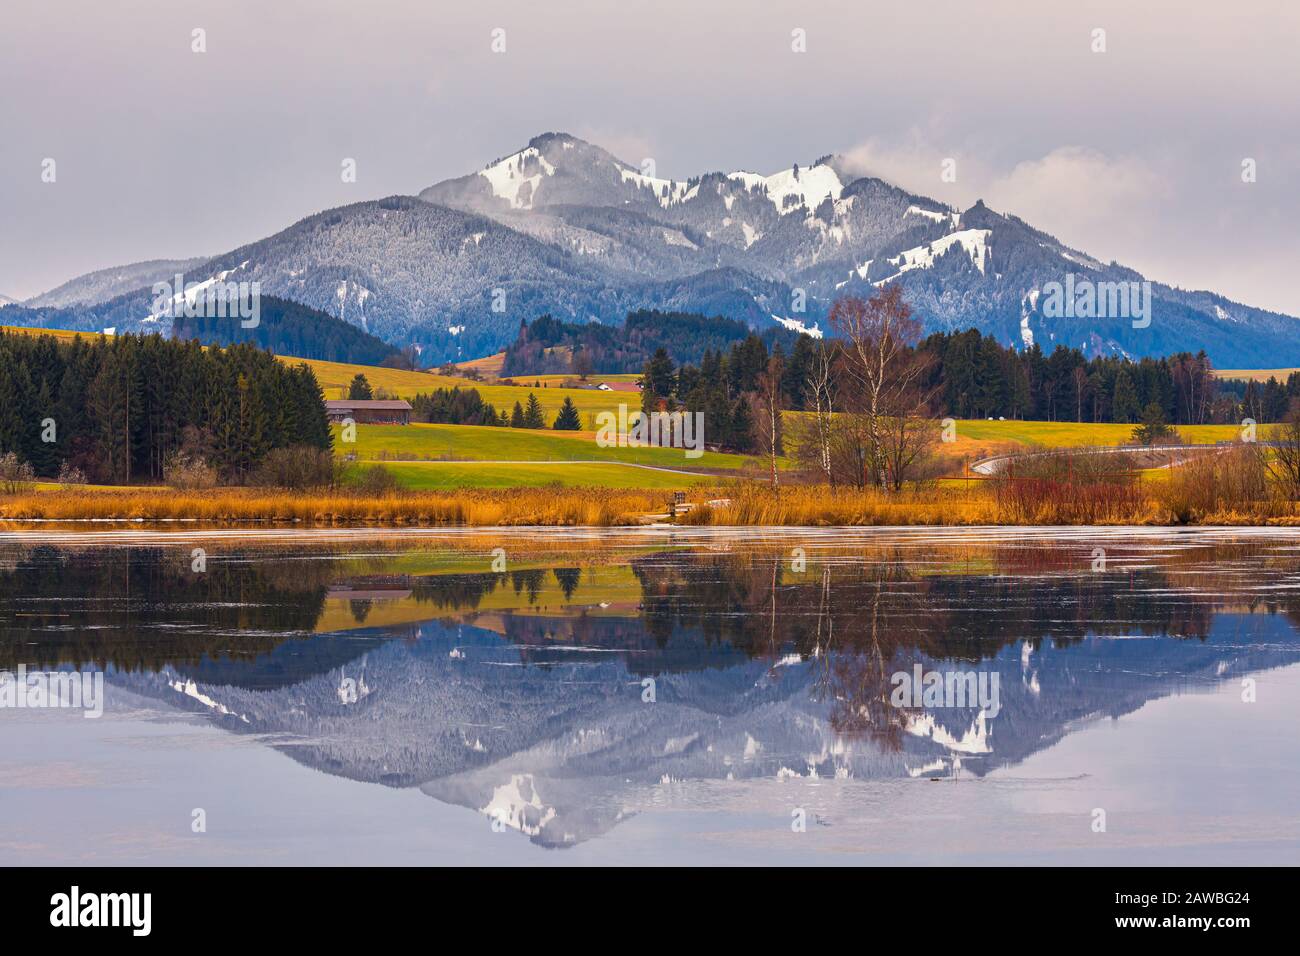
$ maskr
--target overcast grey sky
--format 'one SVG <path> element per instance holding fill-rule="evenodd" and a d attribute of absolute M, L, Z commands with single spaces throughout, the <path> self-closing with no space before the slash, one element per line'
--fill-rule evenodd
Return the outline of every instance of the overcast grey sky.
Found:
<path fill-rule="evenodd" d="M 28 297 L 84 271 L 150 258 L 215 254 L 271 233 L 323 208 L 422 188 L 511 152 L 542 131 L 565 131 L 591 140 L 633 164 L 652 156 L 662 177 L 741 168 L 767 173 L 835 151 L 851 157 L 860 169 L 960 206 L 979 198 L 1103 259 L 1117 259 L 1163 282 L 1218 291 L 1250 304 L 1300 315 L 1300 4 L 1289 0 L 1069 2 L 1002 0 L 867 3 L 862 0 L 673 0 L 636 4 L 589 0 L 220 0 L 71 0 L 4 0 L 0 25 L 0 295 Z M 358 182 L 341 183 L 340 162 L 357 158 Z M 957 183 L 940 182 L 940 161 L 957 159 Z M 490 52 L 491 30 L 506 29 L 506 54 Z M 190 52 L 193 29 L 206 30 L 207 53 Z M 807 53 L 790 50 L 795 27 L 807 30 Z M 1257 182 L 1240 180 L 1244 158 L 1257 160 Z M 57 182 L 41 182 L 45 158 L 56 159 Z M 1092 52 L 1096 28 L 1105 29 L 1106 53 Z"/>

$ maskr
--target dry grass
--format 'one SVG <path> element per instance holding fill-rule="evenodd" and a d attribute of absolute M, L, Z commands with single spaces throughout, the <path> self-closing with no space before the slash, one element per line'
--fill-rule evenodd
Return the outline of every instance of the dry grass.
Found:
<path fill-rule="evenodd" d="M 679 523 L 698 526 L 1115 525 L 1219 524 L 1300 525 L 1297 503 L 1279 494 L 1277 483 L 1261 476 L 1258 461 L 1226 455 L 1208 458 L 1157 483 L 1142 481 L 1110 481 L 1091 476 L 1062 481 L 1046 477 L 1012 482 L 984 481 L 967 485 L 920 486 L 897 493 L 810 485 L 782 487 L 777 493 L 761 482 L 733 480 L 712 488 L 697 487 L 687 494 L 694 507 L 677 519 Z M 277 523 L 313 526 L 625 526 L 641 524 L 666 511 L 668 495 L 664 490 L 552 487 L 534 488 L 364 492 L 360 490 L 304 493 L 248 488 L 189 492 L 155 488 L 103 490 L 36 490 L 0 497 L 0 521 L 193 521 L 217 524 Z"/>
<path fill-rule="evenodd" d="M 1272 478 L 1267 450 L 1253 445 L 1243 445 L 1222 453 L 1198 458 L 1170 471 L 1168 478 L 1158 489 L 1158 498 L 1173 520 L 1182 523 L 1253 524 L 1294 514 L 1294 503 L 1284 496 L 1281 484 Z"/>
<path fill-rule="evenodd" d="M 376 524 L 388 526 L 417 525 L 578 525 L 607 526 L 636 524 L 642 514 L 663 508 L 662 492 L 551 488 L 498 490 L 465 490 L 441 493 L 393 492 L 373 495 L 343 492 L 294 492 L 238 488 L 199 493 L 153 489 L 125 489 L 111 492 L 43 491 L 0 497 L 0 518 L 11 520 L 83 520 L 162 521 L 183 519 L 207 522 L 267 522 L 323 525 Z"/>
<path fill-rule="evenodd" d="M 748 484 L 717 493 L 729 497 L 729 504 L 718 507 L 699 504 L 681 518 L 681 523 L 694 525 L 797 526 L 953 525 L 993 524 L 999 521 L 995 500 L 985 489 L 930 488 L 892 493 L 812 486 L 788 487 L 776 493 L 764 485 Z"/>

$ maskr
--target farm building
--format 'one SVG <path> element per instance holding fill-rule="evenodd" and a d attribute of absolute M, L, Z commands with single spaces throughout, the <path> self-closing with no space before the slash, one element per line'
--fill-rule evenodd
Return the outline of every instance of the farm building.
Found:
<path fill-rule="evenodd" d="M 601 382 L 595 387 L 599 390 L 606 391 L 635 393 L 641 391 L 641 386 L 635 382 Z"/>
<path fill-rule="evenodd" d="M 411 404 L 403 400 L 327 400 L 325 404 L 328 418 L 331 423 L 338 423 L 350 419 L 356 423 L 379 424 L 395 424 L 406 425 L 410 423 Z"/>

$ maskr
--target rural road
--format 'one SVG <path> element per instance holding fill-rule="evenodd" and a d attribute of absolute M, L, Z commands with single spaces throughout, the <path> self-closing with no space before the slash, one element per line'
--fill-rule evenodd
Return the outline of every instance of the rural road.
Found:
<path fill-rule="evenodd" d="M 1228 443 L 1152 446 L 1137 445 L 1111 446 L 1090 446 L 994 456 L 978 460 L 970 466 L 972 472 L 983 475 L 996 475 L 1008 461 L 1063 455 L 1169 452 L 1198 452 L 1210 449 L 1222 450 L 1236 446 L 1237 442 Z M 1264 447 L 1274 447 L 1276 443 L 1262 441 L 1252 443 Z"/>

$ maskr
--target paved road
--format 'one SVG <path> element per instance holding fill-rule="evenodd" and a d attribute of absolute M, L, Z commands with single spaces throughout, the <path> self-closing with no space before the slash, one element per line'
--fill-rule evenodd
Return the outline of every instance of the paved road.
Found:
<path fill-rule="evenodd" d="M 1138 452 L 1147 453 L 1155 451 L 1162 452 L 1184 452 L 1214 450 L 1222 451 L 1235 447 L 1240 443 L 1233 442 L 1224 444 L 1193 444 L 1150 446 L 1139 445 L 1113 446 L 1082 446 L 1071 448 L 1013 454 L 998 455 L 978 460 L 971 465 L 971 471 L 984 475 L 993 475 L 999 473 L 1008 461 L 1053 456 L 1064 454 L 1075 455 L 1129 453 Z M 1275 442 L 1260 441 L 1253 443 L 1263 447 L 1277 447 Z"/>

